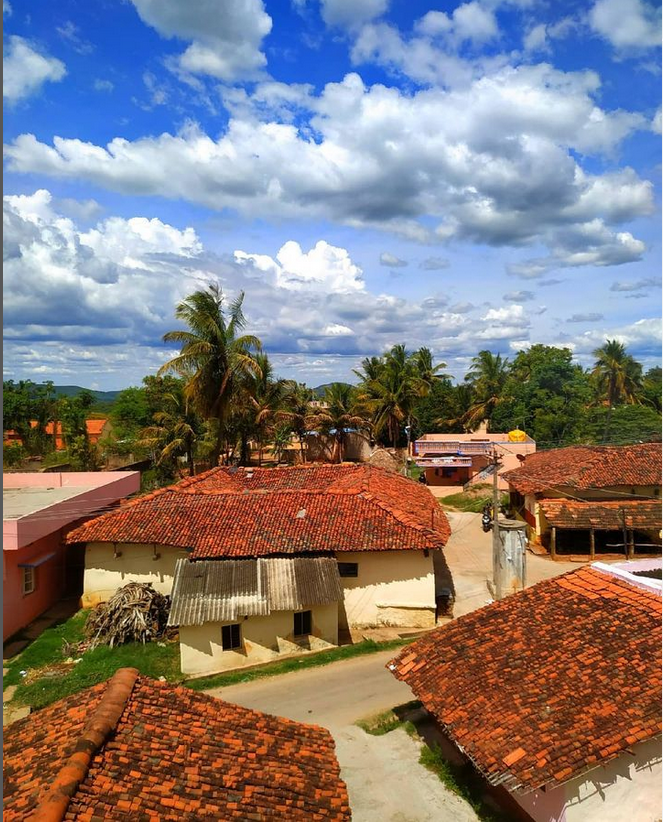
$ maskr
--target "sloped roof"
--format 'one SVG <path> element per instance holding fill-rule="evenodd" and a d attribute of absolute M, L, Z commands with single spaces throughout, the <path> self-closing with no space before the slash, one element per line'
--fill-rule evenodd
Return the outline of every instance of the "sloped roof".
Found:
<path fill-rule="evenodd" d="M 501 474 L 520 493 L 538 493 L 563 486 L 580 489 L 598 489 L 619 486 L 661 485 L 661 443 L 643 443 L 623 446 L 574 446 L 538 452 L 528 455 L 520 467 Z"/>
<path fill-rule="evenodd" d="M 177 560 L 172 593 L 172 603 L 169 619 L 169 625 L 201 625 L 208 621 L 234 621 L 240 616 L 266 615 L 274 611 L 296 611 L 309 606 L 339 602 L 343 597 L 337 562 L 333 557 L 296 557 L 284 558 L 190 562 L 187 558 Z"/>
<path fill-rule="evenodd" d="M 206 818 L 217 819 L 350 820 L 348 797 L 334 752 L 334 741 L 327 730 L 250 710 L 183 688 L 141 677 L 135 669 L 121 669 L 107 682 L 68 697 L 4 729 L 4 822 L 33 818 L 45 822 L 97 819 L 112 820 L 143 819 L 176 820 Z"/>
<path fill-rule="evenodd" d="M 540 507 L 550 524 L 563 529 L 578 529 L 621 530 L 624 526 L 628 529 L 660 530 L 662 526 L 662 511 L 660 501 L 632 500 L 600 502 L 553 499 L 540 500 Z"/>
<path fill-rule="evenodd" d="M 345 551 L 416 550 L 442 548 L 451 532 L 446 516 L 428 489 L 399 475 L 370 466 L 325 466 L 244 470 L 215 469 L 144 497 L 134 500 L 75 529 L 67 537 L 68 542 L 156 543 L 193 549 L 192 559 L 270 556 L 276 554 Z"/>
<path fill-rule="evenodd" d="M 388 666 L 397 678 L 404 681 L 490 782 L 523 792 L 564 782 L 610 760 L 634 744 L 661 734 L 661 595 L 591 566 L 541 583 L 462 617 L 406 647 Z"/>

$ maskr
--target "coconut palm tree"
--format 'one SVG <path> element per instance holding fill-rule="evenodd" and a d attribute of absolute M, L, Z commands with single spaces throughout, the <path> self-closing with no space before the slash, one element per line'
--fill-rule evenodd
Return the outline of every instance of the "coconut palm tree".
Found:
<path fill-rule="evenodd" d="M 325 388 L 324 400 L 327 407 L 318 409 L 308 417 L 307 424 L 309 431 L 317 431 L 333 437 L 334 445 L 332 459 L 337 462 L 342 462 L 349 429 L 367 430 L 370 424 L 365 414 L 358 405 L 354 387 L 345 383 L 333 383 Z"/>
<path fill-rule="evenodd" d="M 311 402 L 314 398 L 313 390 L 303 384 L 288 380 L 285 384 L 285 393 L 283 407 L 277 415 L 287 423 L 291 430 L 297 437 L 299 442 L 302 461 L 306 464 L 306 450 L 304 445 L 307 431 L 307 420 L 312 414 Z"/>
<path fill-rule="evenodd" d="M 188 325 L 188 330 L 177 330 L 166 333 L 163 338 L 165 342 L 172 342 L 181 344 L 180 353 L 159 369 L 158 376 L 173 372 L 185 379 L 185 398 L 204 421 L 213 421 L 216 428 L 216 440 L 212 453 L 212 462 L 216 466 L 221 451 L 229 408 L 239 381 L 244 375 L 260 373 L 254 354 L 261 349 L 260 339 L 252 335 L 240 335 L 246 324 L 242 309 L 244 296 L 243 292 L 227 306 L 220 286 L 213 284 L 188 296 L 177 306 L 175 316 Z"/>
<path fill-rule="evenodd" d="M 274 380 L 272 365 L 267 355 L 263 353 L 257 353 L 255 359 L 259 370 L 255 373 L 247 375 L 245 381 L 245 392 L 248 399 L 248 413 L 252 424 L 253 432 L 259 448 L 258 461 L 262 465 L 262 455 L 264 447 L 274 429 L 274 425 L 282 410 L 286 393 L 285 380 Z"/>
<path fill-rule="evenodd" d="M 197 438 L 194 417 L 187 408 L 183 399 L 173 394 L 165 394 L 164 399 L 164 409 L 154 413 L 154 425 L 145 428 L 141 433 L 139 444 L 157 453 L 156 465 L 160 467 L 169 467 L 169 473 L 174 473 L 173 467 L 178 456 L 186 456 L 189 473 L 191 477 L 195 474 L 194 457 L 194 449 Z"/>
<path fill-rule="evenodd" d="M 500 354 L 494 355 L 489 351 L 483 349 L 472 361 L 472 365 L 465 378 L 472 387 L 473 391 L 473 399 L 470 407 L 463 417 L 463 423 L 467 429 L 473 430 L 485 419 L 489 422 L 496 406 L 504 400 L 504 390 L 508 374 L 507 366 L 509 361 L 502 358 Z"/>
<path fill-rule="evenodd" d="M 613 406 L 620 404 L 635 404 L 640 402 L 640 394 L 642 390 L 642 366 L 632 356 L 628 354 L 624 345 L 616 340 L 607 340 L 605 344 L 593 352 L 596 361 L 592 373 L 592 378 L 596 387 L 600 400 L 608 406 L 603 440 L 607 440 L 609 433 Z"/>

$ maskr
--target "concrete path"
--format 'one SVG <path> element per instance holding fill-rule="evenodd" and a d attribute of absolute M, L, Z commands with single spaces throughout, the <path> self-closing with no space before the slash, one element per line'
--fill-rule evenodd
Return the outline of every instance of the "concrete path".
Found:
<path fill-rule="evenodd" d="M 454 618 L 480 608 L 492 600 L 487 582 L 492 579 L 492 532 L 484 533 L 481 527 L 481 514 L 468 512 L 457 512 L 445 510 L 451 526 L 451 536 L 443 552 L 443 558 L 438 558 L 441 575 L 450 574 L 455 593 Z M 552 561 L 548 556 L 540 556 L 527 552 L 526 561 L 526 588 L 541 581 L 580 567 L 583 563 L 563 561 Z M 443 568 L 445 562 L 448 568 L 448 572 Z"/>
<path fill-rule="evenodd" d="M 413 697 L 408 686 L 396 680 L 384 666 L 398 651 L 389 651 L 248 683 L 207 691 L 213 696 L 265 712 L 327 727 L 334 737 L 342 776 L 348 787 L 353 818 L 357 822 L 473 822 L 478 818 L 467 803 L 446 789 L 439 779 L 418 763 L 421 744 L 399 729 L 382 736 L 369 735 L 352 723 L 357 720 L 410 701 Z"/>

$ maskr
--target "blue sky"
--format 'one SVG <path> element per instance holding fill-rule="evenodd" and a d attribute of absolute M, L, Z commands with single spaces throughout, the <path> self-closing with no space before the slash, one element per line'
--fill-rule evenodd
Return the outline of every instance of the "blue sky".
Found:
<path fill-rule="evenodd" d="M 261 336 L 279 374 L 315 384 L 349 378 L 360 360 L 401 341 L 413 349 L 426 344 L 459 380 L 480 348 L 510 356 L 535 342 L 569 346 L 585 366 L 605 338 L 618 338 L 647 366 L 661 363 L 660 7 L 642 0 L 590 0 L 586 3 L 531 0 L 482 0 L 436 4 L 398 0 L 241 0 L 135 0 L 126 3 L 4 2 L 4 376 L 115 389 L 138 383 L 173 354 L 160 337 L 175 326 L 174 307 L 189 292 L 217 279 L 230 297 L 243 289 L 250 330 Z"/>

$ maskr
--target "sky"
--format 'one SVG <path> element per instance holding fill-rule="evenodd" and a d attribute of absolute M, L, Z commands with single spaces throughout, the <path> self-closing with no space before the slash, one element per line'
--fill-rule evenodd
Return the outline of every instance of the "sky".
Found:
<path fill-rule="evenodd" d="M 278 375 L 314 385 L 352 377 L 361 360 L 402 342 L 412 351 L 425 344 L 459 381 L 482 348 L 509 357 L 535 343 L 569 347 L 585 367 L 605 339 L 618 339 L 648 368 L 661 362 L 661 7 L 644 0 L 477 0 L 429 3 L 412 0 L 128 0 L 3 1 L 4 203 L 4 377 L 115 390 L 138 384 L 177 352 L 161 336 L 180 325 L 173 315 L 178 301 L 216 281 L 230 300 L 243 290 L 248 332 L 259 335 Z"/>

